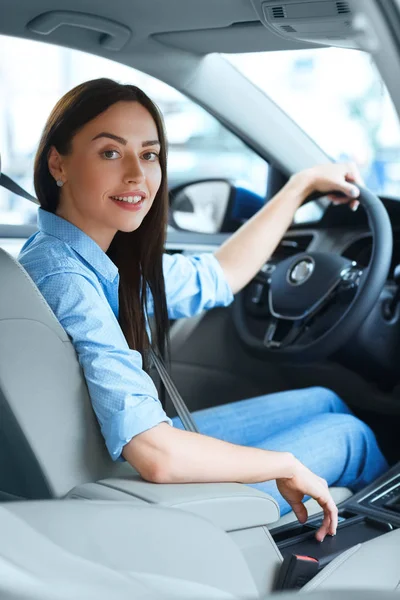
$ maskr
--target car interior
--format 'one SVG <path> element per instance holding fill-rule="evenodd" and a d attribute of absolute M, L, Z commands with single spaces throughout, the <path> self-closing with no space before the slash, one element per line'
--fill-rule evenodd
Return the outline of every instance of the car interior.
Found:
<path fill-rule="evenodd" d="M 240 483 L 201 484 L 155 484 L 143 481 L 128 463 L 113 463 L 105 449 L 73 344 L 17 258 L 21 246 L 37 229 L 35 224 L 0 224 L 0 517 L 3 535 L 0 544 L 0 590 L 9 598 L 131 597 L 265 598 L 279 588 L 279 576 L 292 555 L 312 557 L 319 562 L 310 576 L 295 573 L 289 586 L 325 599 L 332 590 L 356 600 L 358 590 L 375 590 L 375 599 L 399 588 L 400 570 L 398 547 L 400 536 L 400 381 L 397 360 L 400 341 L 400 202 L 394 197 L 377 195 L 363 187 L 357 212 L 332 204 L 319 195 L 308 199 L 314 218 L 293 223 L 264 267 L 228 308 L 218 308 L 192 318 L 171 323 L 171 376 L 190 411 L 278 391 L 322 385 L 335 391 L 372 428 L 389 463 L 389 471 L 360 492 L 331 488 L 340 513 L 337 535 L 318 543 L 314 536 L 322 517 L 316 501 L 306 501 L 310 519 L 302 526 L 291 513 L 280 518 L 278 505 L 270 496 Z M 57 2 L 57 8 L 44 0 L 16 0 L 11 4 L 0 0 L 0 35 L 39 41 L 55 46 L 77 49 L 128 65 L 168 83 L 204 108 L 268 163 L 267 189 L 262 199 L 233 180 L 210 178 L 181 182 L 170 189 L 171 213 L 165 252 L 189 254 L 215 251 L 244 221 L 275 194 L 294 172 L 329 160 L 325 152 L 283 111 L 225 59 L 221 54 L 298 49 L 334 45 L 357 48 L 351 21 L 355 14 L 352 2 L 285 0 L 284 4 L 267 0 L 202 0 L 201 4 L 183 0 L 115 1 L 111 9 L 105 2 Z M 215 231 L 193 231 L 184 223 L 194 223 L 197 186 L 206 186 L 201 193 L 217 193 L 221 206 Z M 288 288 L 287 269 L 311 260 L 320 284 Z M 23 196 L 23 189 L 11 186 L 0 161 L 0 184 Z M 174 406 L 167 400 L 167 414 L 175 416 Z"/>

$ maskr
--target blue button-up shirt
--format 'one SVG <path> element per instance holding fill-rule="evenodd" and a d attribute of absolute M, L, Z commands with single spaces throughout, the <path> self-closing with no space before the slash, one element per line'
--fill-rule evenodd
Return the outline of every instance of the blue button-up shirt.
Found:
<path fill-rule="evenodd" d="M 27 240 L 20 253 L 18 259 L 35 283 L 72 341 L 84 373 L 92 403 L 110 454 L 114 460 L 123 460 L 121 453 L 124 445 L 137 435 L 163 422 L 172 423 L 161 406 L 155 385 L 149 375 L 142 369 L 142 355 L 129 347 L 118 322 L 118 297 L 119 277 L 118 268 L 96 242 L 77 227 L 63 218 L 39 208 L 38 213 L 38 231 Z M 170 319 L 192 316 L 202 311 L 218 306 L 226 306 L 232 302 L 234 296 L 218 261 L 212 253 L 188 257 L 180 254 L 164 255 L 163 263 L 168 311 Z M 153 301 L 150 296 L 147 314 L 152 315 Z"/>

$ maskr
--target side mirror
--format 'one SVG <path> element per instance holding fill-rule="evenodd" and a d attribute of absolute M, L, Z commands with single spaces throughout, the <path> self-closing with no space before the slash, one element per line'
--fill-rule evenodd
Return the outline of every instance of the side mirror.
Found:
<path fill-rule="evenodd" d="M 265 200 L 247 189 L 237 187 L 226 180 L 205 180 L 180 186 L 170 191 L 170 223 L 175 229 L 201 233 L 216 234 L 214 233 L 234 231 L 247 219 L 253 215 L 263 205 Z"/>

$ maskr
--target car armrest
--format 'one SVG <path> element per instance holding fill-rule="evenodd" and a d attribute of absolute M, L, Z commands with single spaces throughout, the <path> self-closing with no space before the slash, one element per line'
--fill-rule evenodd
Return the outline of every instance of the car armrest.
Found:
<path fill-rule="evenodd" d="M 78 486 L 69 492 L 68 497 L 89 499 L 126 500 L 130 498 L 136 503 L 153 504 L 168 507 L 173 507 L 200 515 L 227 531 L 234 531 L 268 525 L 278 520 L 280 515 L 278 504 L 272 497 L 251 487 L 237 483 L 198 483 L 176 484 L 158 484 L 146 482 L 138 475 L 129 474 Z"/>

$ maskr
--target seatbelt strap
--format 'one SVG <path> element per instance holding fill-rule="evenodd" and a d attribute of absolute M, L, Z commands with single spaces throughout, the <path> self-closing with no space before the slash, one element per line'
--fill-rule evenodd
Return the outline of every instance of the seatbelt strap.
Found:
<path fill-rule="evenodd" d="M 35 197 L 31 195 L 27 192 L 9 177 L 2 172 L 0 175 L 0 186 L 1 186 L 18 195 L 39 205 L 39 201 Z"/>
<path fill-rule="evenodd" d="M 150 349 L 150 356 L 166 390 L 170 398 L 183 425 L 186 430 L 198 433 L 198 430 L 184 401 L 179 393 L 166 368 L 163 360 L 155 353 L 153 349 Z M 39 204 L 38 200 L 27 192 L 9 177 L 3 173 L 0 176 L 0 186 L 4 187 L 15 194 L 33 202 Z"/>
<path fill-rule="evenodd" d="M 165 388 L 170 398 L 183 425 L 186 430 L 198 433 L 198 429 L 193 420 L 189 410 L 180 394 L 166 368 L 163 360 L 156 354 L 152 348 L 150 348 L 149 354 Z"/>

